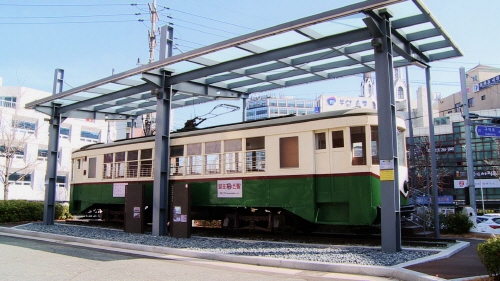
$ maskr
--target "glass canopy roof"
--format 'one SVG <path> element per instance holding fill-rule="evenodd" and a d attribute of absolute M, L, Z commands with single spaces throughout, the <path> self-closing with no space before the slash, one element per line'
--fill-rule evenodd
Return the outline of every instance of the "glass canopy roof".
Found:
<path fill-rule="evenodd" d="M 170 107 L 175 108 L 225 98 L 247 98 L 248 94 L 368 72 L 375 70 L 373 35 L 366 18 L 380 19 L 379 10 L 385 9 L 391 13 L 391 33 L 394 67 L 406 66 L 416 61 L 424 64 L 463 55 L 460 50 L 420 0 L 367 0 L 244 35 L 164 59 L 92 82 L 28 104 L 25 106 L 51 115 L 53 104 L 60 105 L 57 110 L 64 117 L 103 119 L 127 119 L 156 111 L 156 96 L 151 93 L 162 87 L 163 83 L 171 85 L 173 94 Z"/>

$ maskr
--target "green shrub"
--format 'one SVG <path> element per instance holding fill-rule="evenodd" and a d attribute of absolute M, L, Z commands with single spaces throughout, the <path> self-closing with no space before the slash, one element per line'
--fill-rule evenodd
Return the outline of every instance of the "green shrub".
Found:
<path fill-rule="evenodd" d="M 0 223 L 18 222 L 31 221 L 38 221 L 43 220 L 44 202 L 29 201 L 21 200 L 5 200 L 0 202 Z M 69 206 L 61 204 L 55 204 L 55 219 L 62 219 L 71 218 L 71 214 L 69 212 Z"/>
<path fill-rule="evenodd" d="M 479 257 L 482 262 L 485 266 L 488 272 L 491 277 L 500 278 L 500 237 L 495 237 L 489 239 L 484 243 L 479 244 L 477 248 Z"/>
<path fill-rule="evenodd" d="M 440 222 L 442 226 L 443 232 L 451 234 L 464 234 L 468 233 L 473 226 L 474 225 L 472 221 L 470 221 L 468 214 L 458 213 L 453 213 L 455 214 L 440 215 Z"/>

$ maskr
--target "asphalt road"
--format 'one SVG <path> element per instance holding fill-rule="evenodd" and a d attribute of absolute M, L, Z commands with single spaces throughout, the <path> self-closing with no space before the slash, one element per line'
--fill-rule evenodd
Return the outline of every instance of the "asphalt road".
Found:
<path fill-rule="evenodd" d="M 73 245 L 21 238 L 14 235 L 2 235 L 0 237 L 0 272 L 1 280 L 93 280 L 203 280 L 226 280 L 230 281 L 249 280 L 378 280 L 395 280 L 393 279 L 313 271 L 309 271 L 248 265 L 205 260 L 159 254 L 130 252 L 119 252 Z"/>

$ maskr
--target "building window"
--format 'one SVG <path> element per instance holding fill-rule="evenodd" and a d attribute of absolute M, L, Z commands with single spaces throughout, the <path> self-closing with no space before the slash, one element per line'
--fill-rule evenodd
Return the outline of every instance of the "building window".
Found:
<path fill-rule="evenodd" d="M 99 132 L 82 130 L 81 133 L 81 141 L 88 142 L 90 142 L 97 143 L 99 139 Z"/>
<path fill-rule="evenodd" d="M 332 148 L 343 148 L 344 146 L 344 140 L 343 131 L 341 130 L 339 131 L 332 131 Z"/>
<path fill-rule="evenodd" d="M 61 188 L 65 188 L 66 184 L 66 176 L 57 176 L 56 179 L 56 186 Z"/>
<path fill-rule="evenodd" d="M 286 115 L 287 113 L 287 109 L 285 108 L 279 108 L 279 114 L 282 115 Z"/>
<path fill-rule="evenodd" d="M 33 122 L 18 120 L 12 120 L 12 125 L 16 130 L 16 132 L 23 133 L 34 134 L 36 129 L 36 124 L 37 123 Z"/>
<path fill-rule="evenodd" d="M 404 91 L 402 87 L 398 87 L 398 99 L 404 99 Z"/>
<path fill-rule="evenodd" d="M 60 138 L 67 139 L 69 139 L 70 133 L 70 129 L 68 128 L 61 127 L 60 130 L 59 135 L 60 133 Z"/>
<path fill-rule="evenodd" d="M 26 149 L 22 148 L 18 148 L 14 147 L 12 148 L 15 152 L 14 153 L 14 158 L 19 159 L 24 159 L 25 152 L 24 150 Z"/>
<path fill-rule="evenodd" d="M 290 137 L 280 138 L 279 145 L 280 145 L 279 149 L 280 157 L 280 168 L 299 168 L 299 148 L 298 137 L 296 136 L 294 137 Z"/>
<path fill-rule="evenodd" d="M 305 107 L 304 106 L 304 101 L 297 101 L 296 103 L 296 107 L 301 108 Z"/>
<path fill-rule="evenodd" d="M 481 95 L 481 100 L 486 100 L 486 96 L 484 94 L 482 97 Z"/>
<path fill-rule="evenodd" d="M 16 107 L 16 103 L 17 99 L 16 97 L 0 97 L 0 105 L 1 107 L 14 108 Z"/>
<path fill-rule="evenodd" d="M 317 150 L 321 150 L 326 149 L 326 133 L 324 132 L 320 132 L 322 133 L 316 133 L 315 136 L 315 149 Z"/>
<path fill-rule="evenodd" d="M 12 185 L 19 185 L 30 186 L 31 184 L 31 174 L 24 174 L 18 173 L 14 173 L 9 175 L 8 182 Z"/>
<path fill-rule="evenodd" d="M 288 107 L 295 107 L 295 101 L 289 100 L 288 103 Z"/>
<path fill-rule="evenodd" d="M 468 101 L 468 106 L 469 108 L 474 106 L 474 98 L 472 97 L 473 98 L 469 98 Z"/>
<path fill-rule="evenodd" d="M 38 154 L 37 159 L 39 160 L 46 161 L 48 156 L 48 149 L 38 149 Z"/>
<path fill-rule="evenodd" d="M 277 106 L 277 100 L 273 99 L 270 99 L 269 102 L 269 106 Z"/>
<path fill-rule="evenodd" d="M 255 137 L 253 138 L 246 138 L 246 171 L 265 171 L 265 137 Z"/>
<path fill-rule="evenodd" d="M 296 109 L 289 109 L 289 114 L 296 115 L 297 111 Z"/>
<path fill-rule="evenodd" d="M 313 108 L 313 102 L 312 101 L 308 101 L 306 102 L 305 103 L 305 107 L 308 108 Z"/>
<path fill-rule="evenodd" d="M 366 140 L 365 133 L 365 127 L 364 127 L 359 126 L 359 127 L 350 127 L 351 143 L 352 165 L 366 165 L 366 151 L 365 138 Z"/>
<path fill-rule="evenodd" d="M 278 106 L 281 107 L 286 107 L 286 100 L 278 100 Z"/>

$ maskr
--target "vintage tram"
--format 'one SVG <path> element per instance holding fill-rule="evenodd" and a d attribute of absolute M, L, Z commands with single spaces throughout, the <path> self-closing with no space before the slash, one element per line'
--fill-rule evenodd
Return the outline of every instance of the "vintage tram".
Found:
<path fill-rule="evenodd" d="M 286 116 L 255 121 L 231 124 L 171 133 L 169 162 L 170 168 L 170 185 L 178 183 L 189 184 L 191 190 L 192 220 L 220 220 L 224 227 L 275 230 L 287 228 L 309 228 L 314 225 L 336 225 L 371 226 L 380 222 L 380 163 L 378 151 L 379 143 L 387 140 L 378 138 L 378 119 L 376 110 L 356 108 L 301 116 Z M 136 183 L 144 184 L 146 188 L 146 203 L 151 211 L 153 185 L 155 145 L 154 136 L 115 141 L 111 143 L 89 145 L 74 152 L 70 200 L 70 210 L 74 215 L 100 209 L 105 219 L 119 218 L 124 206 L 124 197 L 113 192 L 116 187 Z M 405 123 L 402 118 L 397 118 L 398 140 L 399 187 L 402 206 L 408 203 L 406 185 L 408 175 L 407 171 L 404 139 Z"/>

